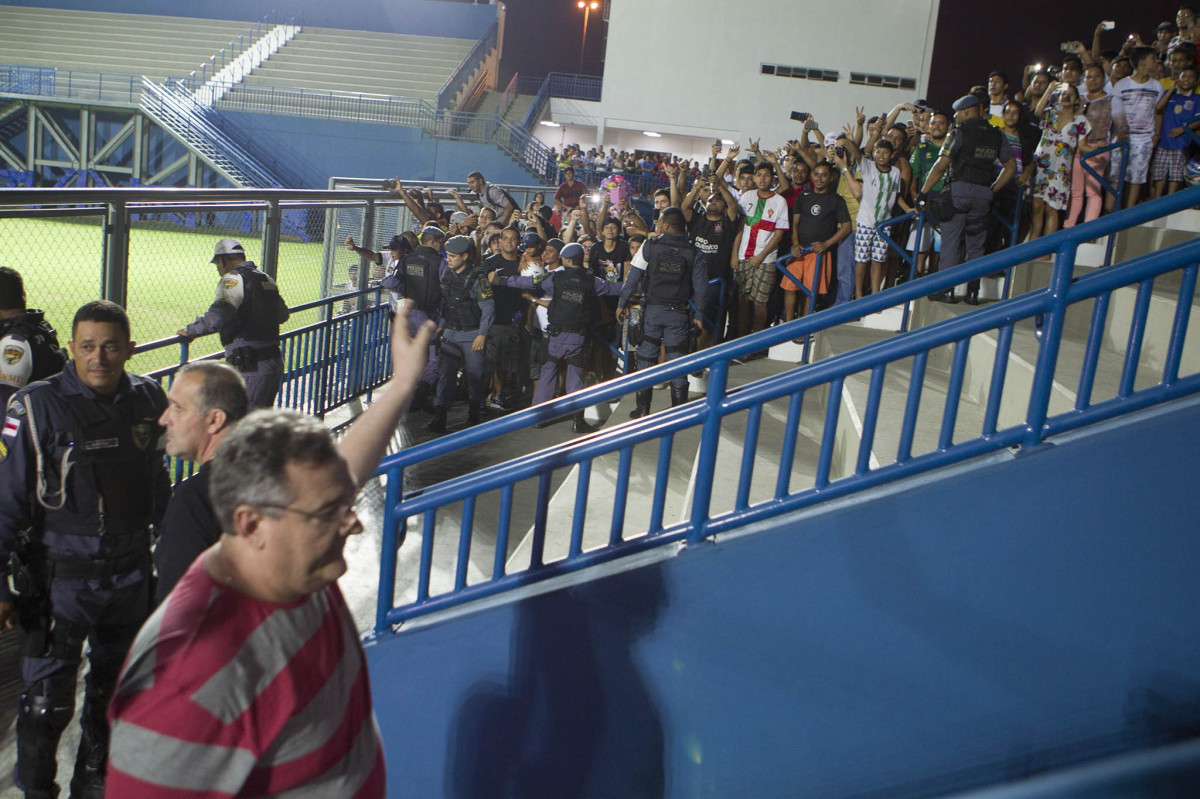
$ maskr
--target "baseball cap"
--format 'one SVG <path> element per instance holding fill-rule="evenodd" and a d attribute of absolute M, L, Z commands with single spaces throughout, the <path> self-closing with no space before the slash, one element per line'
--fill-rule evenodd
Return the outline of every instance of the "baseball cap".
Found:
<path fill-rule="evenodd" d="M 826 133 L 824 142 L 826 147 L 835 145 L 839 135 L 835 132 Z"/>
<path fill-rule="evenodd" d="M 392 237 L 387 244 L 386 249 L 393 250 L 404 250 L 411 249 L 411 247 L 407 240 L 402 236 L 397 234 Z"/>
<path fill-rule="evenodd" d="M 468 237 L 460 235 L 456 235 L 447 240 L 444 246 L 445 252 L 453 254 L 465 254 L 469 252 L 471 247 L 471 241 Z"/>
<path fill-rule="evenodd" d="M 522 238 L 522 247 L 535 244 L 541 240 L 539 235 L 535 232 L 526 232 Z"/>
<path fill-rule="evenodd" d="M 468 220 L 469 214 L 460 210 L 451 214 L 450 218 L 450 222 L 454 224 L 460 224 Z"/>
<path fill-rule="evenodd" d="M 969 94 L 961 97 L 953 103 L 952 107 L 954 111 L 960 111 L 979 106 L 980 102 L 978 98 L 973 95 Z"/>
<path fill-rule="evenodd" d="M 420 233 L 421 238 L 427 235 L 433 235 L 441 239 L 444 239 L 446 234 L 441 228 L 431 225 L 423 227 Z"/>
<path fill-rule="evenodd" d="M 579 243 L 572 242 L 564 246 L 561 251 L 561 257 L 565 259 L 571 259 L 580 257 L 585 253 L 583 248 Z"/>
<path fill-rule="evenodd" d="M 217 243 L 211 263 L 215 263 L 218 257 L 224 255 L 238 254 L 244 257 L 245 253 L 242 245 L 238 240 L 231 238 L 223 238 Z"/>
<path fill-rule="evenodd" d="M 548 240 L 547 245 L 552 247 L 561 253 L 566 243 L 561 239 L 556 237 Z"/>

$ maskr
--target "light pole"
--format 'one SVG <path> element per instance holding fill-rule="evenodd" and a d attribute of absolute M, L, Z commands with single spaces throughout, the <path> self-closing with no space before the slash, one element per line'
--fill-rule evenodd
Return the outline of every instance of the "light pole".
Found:
<path fill-rule="evenodd" d="M 599 9 L 599 2 L 596 0 L 578 0 L 577 7 L 584 10 L 585 14 L 583 26 L 583 32 L 578 70 L 578 74 L 582 74 L 582 69 L 586 44 L 587 28 L 591 10 Z"/>

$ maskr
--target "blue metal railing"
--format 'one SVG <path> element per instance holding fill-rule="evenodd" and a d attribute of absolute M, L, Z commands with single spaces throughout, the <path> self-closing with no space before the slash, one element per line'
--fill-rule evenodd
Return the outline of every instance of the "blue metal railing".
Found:
<path fill-rule="evenodd" d="M 480 428 L 468 429 L 411 448 L 386 459 L 377 472 L 388 477 L 375 634 L 405 620 L 661 545 L 684 540 L 694 544 L 709 535 L 891 481 L 1016 445 L 1032 445 L 1055 433 L 1200 390 L 1200 375 L 1178 376 L 1200 256 L 1200 238 L 1073 280 L 1074 254 L 1080 243 L 1200 204 L 1200 188 L 1194 188 L 1096 220 L 774 328 L 623 377 L 508 416 Z M 1057 255 L 1049 287 L 727 392 L 731 361 L 778 343 L 824 330 L 1050 253 Z M 403 473 L 416 464 L 706 368 L 710 371 L 704 399 L 537 453 L 402 495 Z M 674 435 L 689 428 L 700 428 L 700 446 L 688 520 L 664 527 L 662 491 L 655 494 L 650 528 L 638 537 L 625 538 L 625 507 L 634 445 L 659 442 L 658 486 L 664 486 Z M 838 398 L 848 377 L 863 371 L 871 374 L 855 473 L 840 479 L 831 474 L 840 403 L 828 401 L 813 485 L 792 491 L 791 470 L 805 391 L 821 389 Z M 544 542 L 551 473 L 579 464 L 576 510 L 572 523 L 570 553 L 564 560 L 545 565 L 536 544 L 527 571 L 505 573 L 514 484 L 527 478 L 539 481 L 534 540 Z M 493 490 L 500 492 L 495 561 L 489 579 L 469 587 L 459 579 L 453 589 L 436 595 L 431 592 L 433 538 L 439 509 L 461 502 L 463 509 L 458 569 L 465 574 L 476 497 Z M 1160 382 L 1148 388 L 1133 389 L 1154 276 L 1182 269 L 1178 304 Z M 1091 386 L 1105 326 L 1107 297 L 1123 286 L 1139 286 L 1119 394 L 1112 399 L 1091 403 Z M 1071 305 L 1096 302 L 1075 409 L 1051 417 L 1049 407 L 1066 313 Z M 1004 377 L 1016 322 L 1043 319 L 1040 349 L 1022 423 L 1001 429 L 999 422 Z M 971 336 L 996 332 L 996 353 L 983 422 L 978 438 L 953 441 Z M 748 483 L 763 404 L 776 400 L 789 401 L 775 492 L 769 500 L 750 506 Z M 911 358 L 911 377 L 895 461 L 873 468 L 869 466 L 887 366 Z M 729 512 L 709 514 L 722 419 L 743 410 L 749 414 L 736 506 Z M 602 509 L 612 514 L 608 544 L 584 553 L 580 547 L 591 461 L 612 452 L 620 454 L 614 502 Z M 937 448 L 916 456 L 912 451 L 930 351 L 948 345 L 954 351 Z M 393 606 L 398 551 L 409 518 L 422 520 L 421 562 L 415 603 Z"/>
<path fill-rule="evenodd" d="M 284 369 L 277 405 L 322 416 L 358 397 L 368 394 L 385 383 L 390 375 L 389 305 L 381 300 L 382 291 L 376 288 L 341 294 L 291 307 L 292 315 L 316 309 L 323 320 L 281 334 Z M 177 335 L 138 346 L 138 354 L 178 346 L 179 357 L 176 364 L 151 371 L 146 375 L 169 385 L 179 368 L 190 361 L 221 358 L 220 351 L 198 356 L 192 356 L 193 344 Z M 335 314 L 345 303 L 360 300 L 366 307 L 347 313 Z"/>
<path fill-rule="evenodd" d="M 602 90 L 602 77 L 577 74 L 552 72 L 548 76 L 550 96 L 557 98 L 571 99 L 587 101 L 600 101 Z"/>
<path fill-rule="evenodd" d="M 549 90 L 550 82 L 548 77 L 542 84 L 534 96 L 534 99 L 522 121 L 521 128 L 528 132 L 532 131 L 534 125 L 538 123 L 543 115 L 550 96 Z"/>
<path fill-rule="evenodd" d="M 136 75 L 16 65 L 2 65 L 0 69 L 0 94 L 68 99 L 80 101 L 109 102 L 136 104 L 141 94 L 143 77 Z"/>
<path fill-rule="evenodd" d="M 451 108 L 460 91 L 466 86 L 471 77 L 497 45 L 499 24 L 496 20 L 480 38 L 451 75 L 437 95 L 437 109 L 447 109 Z"/>
<path fill-rule="evenodd" d="M 1115 201 L 1114 208 L 1121 208 L 1126 180 L 1126 166 L 1129 148 L 1128 142 L 1116 142 L 1093 151 L 1081 157 L 1081 166 L 1086 173 L 1098 181 L 1103 190 L 1114 195 Z M 1117 181 L 1115 185 L 1109 183 L 1106 176 L 1098 173 L 1091 162 L 1100 156 L 1114 151 L 1118 159 L 1117 170 Z M 1115 244 L 1115 236 L 1110 235 L 1107 242 L 1104 263 L 1106 267 L 1112 263 L 1112 257 Z"/>

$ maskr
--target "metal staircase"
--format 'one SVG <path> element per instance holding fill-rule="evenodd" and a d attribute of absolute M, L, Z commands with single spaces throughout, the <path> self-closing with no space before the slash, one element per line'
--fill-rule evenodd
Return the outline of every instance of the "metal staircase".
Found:
<path fill-rule="evenodd" d="M 197 102 L 182 84 L 170 81 L 161 85 L 144 78 L 139 106 L 144 113 L 193 150 L 217 172 L 236 186 L 253 188 L 298 187 L 300 182 L 288 178 L 276 164 L 268 166 L 263 158 L 253 152 L 248 142 L 240 141 L 221 124 L 220 113 Z"/>

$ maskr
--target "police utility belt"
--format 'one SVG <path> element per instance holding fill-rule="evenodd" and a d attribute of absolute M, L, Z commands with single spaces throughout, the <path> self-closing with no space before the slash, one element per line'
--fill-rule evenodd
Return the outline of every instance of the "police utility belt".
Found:
<path fill-rule="evenodd" d="M 226 359 L 229 364 L 242 373 L 252 373 L 257 371 L 259 362 L 282 358 L 281 348 L 277 345 L 263 347 L 243 346 L 230 351 Z"/>

